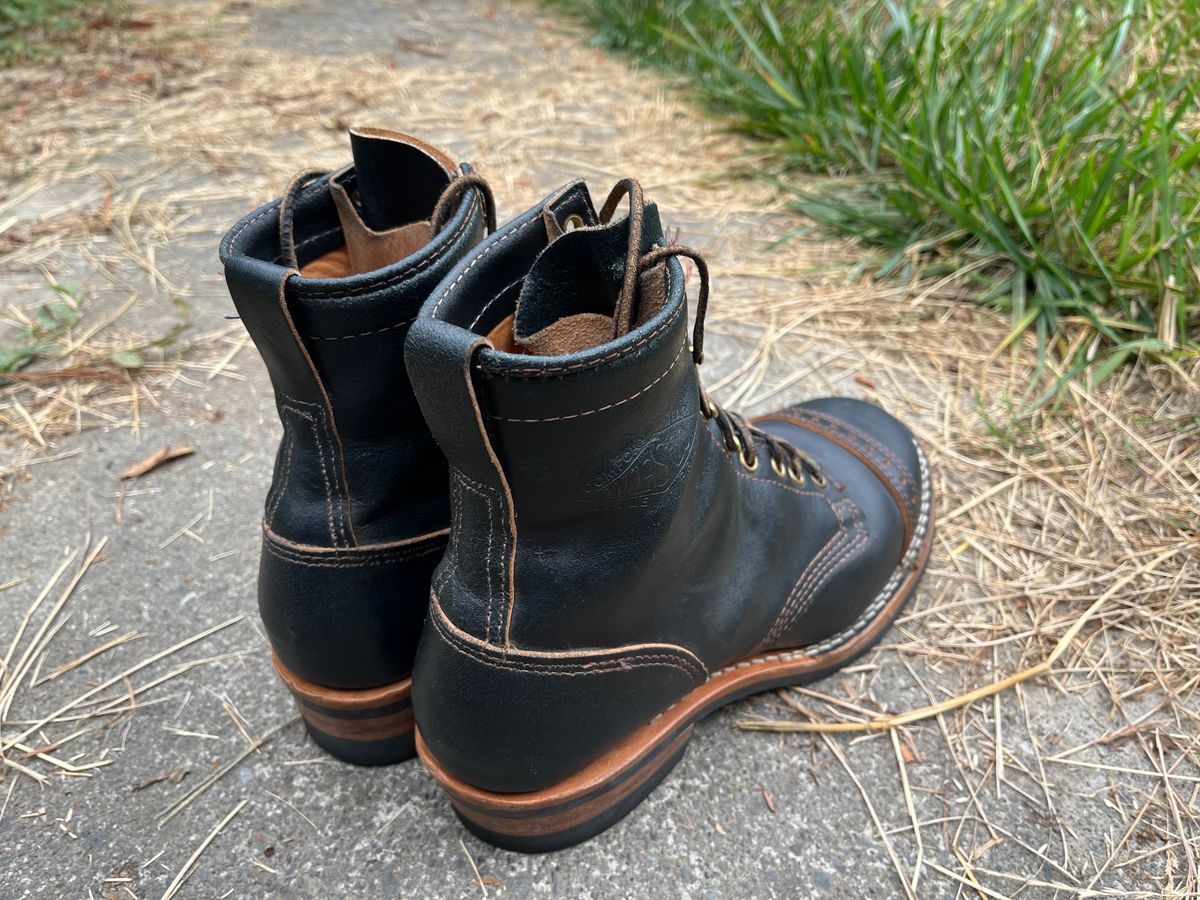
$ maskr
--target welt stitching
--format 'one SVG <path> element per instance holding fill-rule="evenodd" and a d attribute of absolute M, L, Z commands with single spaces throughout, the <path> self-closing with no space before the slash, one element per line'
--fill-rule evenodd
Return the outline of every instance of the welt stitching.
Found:
<path fill-rule="evenodd" d="M 818 552 L 809 561 L 796 580 L 774 622 L 758 646 L 760 649 L 765 645 L 776 638 L 783 630 L 785 621 L 789 615 L 794 599 L 811 572 L 821 559 L 837 544 L 842 540 L 845 533 L 845 528 L 839 519 L 839 528 L 830 537 Z"/>
<path fill-rule="evenodd" d="M 625 404 L 637 398 L 665 379 L 681 358 L 687 342 L 681 344 L 670 365 L 656 378 L 635 393 L 615 402 L 581 412 L 558 416 L 538 418 L 528 418 L 506 417 L 491 415 L 490 418 L 513 423 L 534 423 L 572 420 L 608 410 Z"/>
<path fill-rule="evenodd" d="M 284 437 L 286 448 L 280 481 L 276 488 L 273 500 L 268 507 L 266 518 L 268 525 L 273 525 L 275 515 L 288 486 L 290 479 L 294 440 L 290 423 L 285 417 L 283 421 Z"/>
<path fill-rule="evenodd" d="M 499 670 L 568 677 L 595 675 L 643 667 L 668 667 L 682 671 L 692 682 L 703 683 L 705 678 L 697 675 L 697 671 L 689 659 L 666 652 L 624 655 L 611 659 L 582 662 L 567 660 L 559 662 L 531 662 L 515 661 L 509 655 L 497 660 L 480 649 L 465 643 L 448 631 L 435 614 L 431 618 L 440 634 L 453 649 L 483 665 Z"/>
<path fill-rule="evenodd" d="M 463 234 L 473 219 L 475 210 L 478 204 L 477 198 L 473 198 L 471 209 L 454 234 L 447 239 L 444 245 L 427 258 L 389 276 L 385 279 L 362 287 L 344 288 L 339 290 L 322 292 L 302 292 L 300 296 L 306 299 L 331 299 L 357 295 L 368 290 L 372 291 L 388 287 L 427 268 L 442 259 Z"/>
<path fill-rule="evenodd" d="M 410 318 L 399 322 L 379 328 L 367 331 L 352 334 L 336 336 L 323 336 L 305 335 L 306 339 L 324 341 L 332 341 L 345 340 L 377 334 L 400 328 L 413 323 L 416 318 Z"/>
<path fill-rule="evenodd" d="M 494 588 L 492 558 L 493 548 L 493 516 L 492 499 L 477 489 L 478 485 L 474 488 L 468 478 L 458 471 L 458 478 L 462 481 L 462 486 L 480 498 L 486 504 L 488 521 L 487 526 L 487 540 L 485 552 L 485 570 L 487 593 L 486 633 L 489 641 L 492 641 L 492 625 L 494 602 Z"/>
<path fill-rule="evenodd" d="M 556 366 L 507 369 L 494 364 L 477 363 L 477 367 L 490 375 L 513 379 L 526 379 L 568 373 L 596 368 L 615 359 L 631 355 L 669 329 L 685 310 L 687 304 L 681 303 L 668 317 L 665 321 L 648 334 L 638 339 L 628 347 L 619 348 L 595 359 L 577 363 Z"/>

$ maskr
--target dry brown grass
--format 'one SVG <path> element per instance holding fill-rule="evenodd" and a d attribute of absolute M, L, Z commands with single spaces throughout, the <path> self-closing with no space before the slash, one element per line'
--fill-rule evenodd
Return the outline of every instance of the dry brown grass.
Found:
<path fill-rule="evenodd" d="M 756 412 L 804 396 L 842 392 L 876 399 L 912 423 L 933 456 L 940 502 L 938 541 L 921 598 L 875 655 L 834 682 L 780 695 L 786 723 L 862 723 L 929 704 L 928 722 L 891 721 L 886 753 L 897 758 L 897 797 L 910 826 L 879 835 L 911 892 L 931 879 L 969 894 L 1003 895 L 1025 884 L 1081 895 L 1102 891 L 1115 871 L 1150 872 L 1167 894 L 1197 892 L 1200 708 L 1194 691 L 1200 678 L 1200 367 L 1118 374 L 1097 391 L 1079 383 L 1056 405 L 1025 412 L 1021 404 L 1056 376 L 1036 368 L 1032 345 L 997 352 L 1009 323 L 964 301 L 958 282 L 877 284 L 851 278 L 861 251 L 850 243 L 767 245 L 796 224 L 768 186 L 728 174 L 755 168 L 755 150 L 683 105 L 657 76 L 632 72 L 560 27 L 524 35 L 502 77 L 479 80 L 478 48 L 440 33 L 435 12 L 428 23 L 434 63 L 390 66 L 374 57 L 299 57 L 232 43 L 241 8 L 231 4 L 211 33 L 195 38 L 197 22 L 213 22 L 220 5 L 153 6 L 153 28 L 135 34 L 92 32 L 63 67 L 47 65 L 0 73 L 0 95 L 38 98 L 3 114 L 12 124 L 0 141 L 0 273 L 54 273 L 70 259 L 102 285 L 140 272 L 128 309 L 81 321 L 55 338 L 55 351 L 0 389 L 7 475 L 60 452 L 56 439 L 90 425 L 131 426 L 176 383 L 203 392 L 214 377 L 241 378 L 235 357 L 247 344 L 238 324 L 213 326 L 220 289 L 213 278 L 173 282 L 158 264 L 159 250 L 191 235 L 218 238 L 229 210 L 272 196 L 297 168 L 342 162 L 345 125 L 363 121 L 398 126 L 454 148 L 493 180 L 502 210 L 515 211 L 574 172 L 606 188 L 615 177 L 635 173 L 688 241 L 708 248 L 715 279 L 707 382 L 720 399 Z M 1110 788 L 1104 805 L 1126 823 L 1105 860 L 1084 855 L 1057 810 L 1079 768 L 1104 771 Z M 918 820 L 908 745 L 920 733 L 938 738 L 971 802 L 936 825 Z M 993 792 L 1014 791 L 1061 836 L 1053 848 L 1024 847 L 1037 875 L 991 869 L 987 853 L 1017 827 L 987 801 Z M 177 299 L 212 301 L 195 336 L 148 352 L 145 367 L 132 372 L 113 364 L 112 354 L 155 336 L 124 321 Z M 44 721 L 9 714 L 23 670 L 10 669 L 2 680 L 4 748 L 79 713 L 75 705 Z M 89 187 L 47 206 L 40 218 L 8 221 L 18 203 L 62 183 Z M 1048 706 L 1055 722 L 1090 721 L 1090 740 L 1058 748 L 1043 738 Z M 14 653 L 38 658 L 54 635 L 54 615 L 29 620 L 39 637 Z M 34 779 L 57 764 L 48 750 L 6 763 Z M 476 8 L 501 47 L 514 41 L 493 8 Z M 1037 666 L 969 703 L 955 698 Z M 936 858 L 924 848 L 940 835 L 955 852 Z M 911 869 L 892 850 L 902 838 L 917 856 Z M 1015 711 L 1024 733 L 1003 734 L 999 723 Z M 30 316 L 30 304 L 17 299 L 9 317 Z M 841 762 L 842 737 L 824 735 Z M 116 692 L 98 711 L 123 708 Z"/>

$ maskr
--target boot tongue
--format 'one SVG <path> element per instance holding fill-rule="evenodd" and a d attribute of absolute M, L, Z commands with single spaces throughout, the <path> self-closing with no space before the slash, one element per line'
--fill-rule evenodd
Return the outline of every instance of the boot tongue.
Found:
<path fill-rule="evenodd" d="M 638 260 L 630 257 L 629 240 L 631 217 L 627 216 L 617 221 L 563 232 L 538 256 L 523 284 L 517 300 L 513 325 L 513 350 L 533 355 L 562 355 L 593 347 L 620 336 L 648 319 L 661 308 L 663 293 L 657 288 L 662 273 L 651 270 L 640 277 L 631 315 L 622 315 L 619 306 L 628 264 L 636 266 Z M 664 241 L 656 206 L 647 203 L 640 211 L 641 236 L 639 254 Z"/>
<path fill-rule="evenodd" d="M 344 233 L 350 270 L 355 273 L 368 272 L 394 263 L 417 251 L 433 238 L 430 217 L 441 195 L 458 171 L 458 164 L 443 151 L 411 136 L 381 129 L 357 128 L 350 131 L 353 165 L 336 173 L 330 180 L 330 188 Z"/>

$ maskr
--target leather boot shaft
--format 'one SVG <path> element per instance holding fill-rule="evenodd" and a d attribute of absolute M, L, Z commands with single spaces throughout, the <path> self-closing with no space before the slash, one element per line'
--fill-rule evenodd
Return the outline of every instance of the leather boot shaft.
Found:
<path fill-rule="evenodd" d="M 220 246 L 227 282 L 239 314 L 267 366 L 283 431 L 264 511 L 264 545 L 260 577 L 260 609 L 277 654 L 288 667 L 305 678 L 336 687 L 364 687 L 408 676 L 430 573 L 444 544 L 449 515 L 445 462 L 422 419 L 402 361 L 407 330 L 432 289 L 484 234 L 484 209 L 474 190 L 465 191 L 436 229 L 430 220 L 449 183 L 466 172 L 441 151 L 406 136 L 366 130 L 351 133 L 355 164 L 334 173 L 311 174 L 294 183 L 286 195 L 255 210 L 232 228 Z"/>

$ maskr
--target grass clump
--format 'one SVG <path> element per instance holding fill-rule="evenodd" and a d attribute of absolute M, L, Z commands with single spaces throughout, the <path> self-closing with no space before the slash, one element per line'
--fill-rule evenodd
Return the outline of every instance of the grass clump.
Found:
<path fill-rule="evenodd" d="M 608 44 L 696 76 L 697 91 L 742 128 L 772 143 L 782 156 L 781 177 L 800 210 L 829 229 L 884 249 L 880 273 L 961 274 L 980 299 L 1012 315 L 1010 339 L 1034 328 L 1041 354 L 1053 349 L 1072 375 L 1086 369 L 1098 382 L 1131 357 L 1171 358 L 1200 351 L 1200 183 L 1196 67 L 1200 59 L 1200 6 L 1193 0 L 964 0 L 951 4 L 922 0 L 721 3 L 714 0 L 559 0 L 581 11 Z"/>
<path fill-rule="evenodd" d="M 89 20 L 103 19 L 115 4 L 114 0 L 101 0 L 95 3 L 84 0 L 0 0 L 0 68 L 5 68 L 25 60 L 41 56 L 56 41 L 77 30 Z"/>

